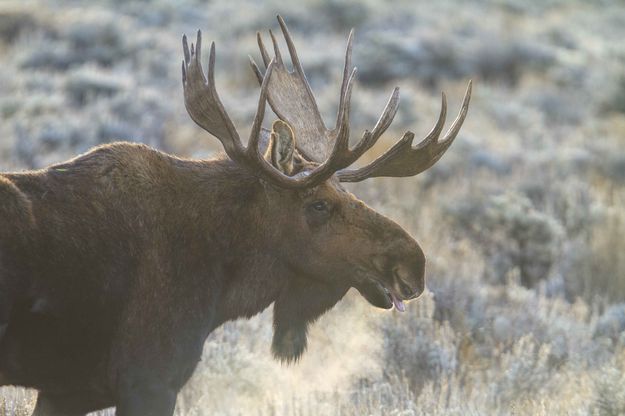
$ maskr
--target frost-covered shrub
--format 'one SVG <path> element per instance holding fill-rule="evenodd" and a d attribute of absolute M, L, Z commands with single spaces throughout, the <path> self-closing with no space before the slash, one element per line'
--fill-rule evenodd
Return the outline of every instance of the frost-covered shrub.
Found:
<path fill-rule="evenodd" d="M 502 157 L 490 151 L 482 149 L 474 149 L 469 156 L 470 165 L 474 168 L 479 169 L 486 169 L 500 175 L 505 175 L 511 172 L 512 168 L 510 160 Z"/>
<path fill-rule="evenodd" d="M 587 182 L 577 179 L 565 179 L 568 174 L 573 171 L 585 171 L 590 161 L 583 162 L 573 156 L 574 160 L 568 159 L 558 163 L 563 172 L 553 173 L 548 173 L 548 168 L 540 165 L 535 167 L 536 171 L 543 171 L 537 175 L 531 175 L 521 180 L 518 186 L 520 192 L 531 201 L 532 205 L 537 209 L 547 213 L 555 219 L 561 226 L 568 239 L 574 238 L 590 229 L 597 222 L 596 198 L 590 190 Z M 585 158 L 581 154 L 580 159 Z"/>
<path fill-rule="evenodd" d="M 595 376 L 595 394 L 590 408 L 591 414 L 599 416 L 615 416 L 625 414 L 625 373 L 623 363 L 623 352 L 621 351 L 619 356 L 608 366 Z"/>
<path fill-rule="evenodd" d="M 529 89 L 521 99 L 527 102 L 527 105 L 539 111 L 544 120 L 547 125 L 572 124 L 579 124 L 589 115 L 584 108 L 583 103 L 585 97 L 580 97 L 577 90 L 568 88 L 560 88 L 553 86 L 546 88 L 542 86 L 538 89 Z"/>
<path fill-rule="evenodd" d="M 565 279 L 570 291 L 576 295 L 581 296 L 591 302 L 597 300 L 597 298 L 614 302 L 625 302 L 625 254 L 625 241 L 623 237 L 625 233 L 625 212 L 622 208 L 623 197 L 617 194 L 614 201 L 615 206 L 608 208 L 603 214 L 592 226 L 585 230 L 584 239 L 571 247 L 570 260 L 566 270 Z"/>
<path fill-rule="evenodd" d="M 91 68 L 83 68 L 77 71 L 70 72 L 67 79 L 65 88 L 70 99 L 76 106 L 83 106 L 87 101 L 94 100 L 103 97 L 111 97 L 127 89 L 130 83 L 128 79 L 110 73 L 104 72 Z"/>
<path fill-rule="evenodd" d="M 366 35 L 365 42 L 368 48 L 355 51 L 362 79 L 370 83 L 384 83 L 398 78 L 417 77 L 429 84 L 435 84 L 444 79 L 453 79 L 477 76 L 488 81 L 502 81 L 513 84 L 527 71 L 542 71 L 554 63 L 553 53 L 542 45 L 528 42 L 518 39 L 503 39 L 487 31 L 467 30 L 461 42 L 446 31 L 422 28 L 406 34 L 393 30 Z"/>
<path fill-rule="evenodd" d="M 53 33 L 44 33 L 41 37 L 34 39 L 38 47 L 21 51 L 18 59 L 22 68 L 46 70 L 66 70 L 73 67 L 89 63 L 105 66 L 111 66 L 126 58 L 132 49 L 127 43 L 123 28 L 123 19 L 116 18 L 111 14 L 95 15 L 88 13 L 79 16 L 73 13 L 69 18 L 56 21 L 57 25 Z"/>
<path fill-rule="evenodd" d="M 457 340 L 453 330 L 447 322 L 439 322 L 431 318 L 434 311 L 434 300 L 429 294 L 425 294 L 420 306 L 411 312 L 411 317 L 407 323 L 396 319 L 388 319 L 384 326 L 385 338 L 385 360 L 387 364 L 387 372 L 398 375 L 410 382 L 413 389 L 419 392 L 423 386 L 429 382 L 435 382 L 450 377 L 456 372 L 457 366 L 456 358 Z"/>
<path fill-rule="evenodd" d="M 606 337 L 610 338 L 614 341 L 617 341 L 625 330 L 625 303 L 619 303 L 621 304 L 612 305 L 604 312 L 597 322 L 594 334 L 595 337 Z"/>
<path fill-rule="evenodd" d="M 528 335 L 520 339 L 514 344 L 509 352 L 502 354 L 501 361 L 501 366 L 503 371 L 493 393 L 493 399 L 501 403 L 506 404 L 524 398 L 533 396 L 545 386 L 551 376 L 549 369 L 549 347 L 537 345 L 532 336 Z"/>
<path fill-rule="evenodd" d="M 352 0 L 346 1 L 334 0 L 318 1 L 314 6 L 315 12 L 327 19 L 330 26 L 334 29 L 344 30 L 344 28 L 353 27 L 363 27 L 369 18 L 371 13 L 370 6 L 365 2 Z"/>
<path fill-rule="evenodd" d="M 531 287 L 546 277 L 559 252 L 559 242 L 562 232 L 560 224 L 550 216 L 536 209 L 528 198 L 516 193 L 505 194 L 492 196 L 482 199 L 477 196 L 447 209 L 452 218 L 480 248 L 489 260 L 491 266 L 486 271 L 488 280 L 495 282 L 504 282 L 510 272 L 517 271 L 521 282 L 525 287 Z"/>
<path fill-rule="evenodd" d="M 621 113 L 625 113 L 625 78 L 622 74 L 618 74 L 615 78 L 612 86 L 608 91 L 607 96 L 603 105 L 603 110 L 617 112 Z"/>
<path fill-rule="evenodd" d="M 10 4 L 8 5 L 0 5 L 0 42 L 10 43 L 24 33 L 32 32 L 38 28 L 41 24 L 35 15 L 34 11 L 27 8 L 22 8 Z"/>
<path fill-rule="evenodd" d="M 602 155 L 603 162 L 597 167 L 600 172 L 607 178 L 611 180 L 620 184 L 625 184 L 625 153 L 621 152 L 609 152 L 608 154 Z"/>

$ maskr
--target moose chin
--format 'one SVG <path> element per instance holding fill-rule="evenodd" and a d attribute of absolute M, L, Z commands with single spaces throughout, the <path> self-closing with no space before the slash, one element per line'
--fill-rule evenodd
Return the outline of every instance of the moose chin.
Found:
<path fill-rule="evenodd" d="M 244 146 L 215 89 L 215 44 L 211 44 L 206 74 L 201 65 L 202 39 L 199 31 L 195 45 L 183 37 L 182 79 L 185 105 L 192 120 L 222 143 L 226 155 L 212 160 L 185 160 L 139 144 L 114 143 L 98 147 L 67 162 L 35 171 L 0 174 L 0 384 L 32 387 L 39 391 L 35 415 L 78 415 L 115 405 L 117 415 L 173 415 L 177 394 L 193 373 L 208 334 L 226 321 L 255 315 L 273 303 L 274 329 L 272 352 L 279 361 L 295 362 L 306 349 L 308 326 L 338 302 L 352 286 L 374 307 L 404 311 L 406 301 L 419 297 L 425 286 L 425 256 L 417 242 L 393 221 L 377 213 L 343 188 L 342 182 L 356 182 L 372 177 L 405 177 L 420 174 L 438 161 L 454 140 L 467 114 L 471 91 L 470 82 L 459 115 L 440 139 L 447 113 L 444 94 L 439 119 L 425 139 L 413 146 L 414 133 L 408 132 L 385 153 L 363 168 L 349 168 L 387 131 L 398 109 L 399 89 L 394 89 L 376 125 L 350 147 L 350 101 L 356 70 L 351 64 L 352 33 L 348 41 L 336 123 L 331 129 L 325 126 L 285 23 L 278 17 L 294 70 L 288 70 L 272 32 L 273 56 L 267 51 L 259 33 L 258 39 L 262 64 L 250 63 L 260 85 L 260 96 L 248 143 Z M 269 130 L 262 127 L 267 103 L 278 117 Z"/>

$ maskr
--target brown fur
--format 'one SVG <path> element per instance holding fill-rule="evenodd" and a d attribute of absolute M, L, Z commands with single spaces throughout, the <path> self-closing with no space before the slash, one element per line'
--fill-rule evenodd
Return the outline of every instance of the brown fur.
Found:
<path fill-rule="evenodd" d="M 102 146 L 65 163 L 38 171 L 0 175 L 0 297 L 4 334 L 0 333 L 0 371 L 3 383 L 33 387 L 41 390 L 38 413 L 79 414 L 115 404 L 118 415 L 172 415 L 176 395 L 195 369 L 206 336 L 225 321 L 255 315 L 275 301 L 273 353 L 281 360 L 295 361 L 306 348 L 307 325 L 339 301 L 350 287 L 356 287 L 375 306 L 391 307 L 371 279 L 402 290 L 391 270 L 403 265 L 404 298 L 423 289 L 424 256 L 417 244 L 398 225 L 367 208 L 333 179 L 313 189 L 299 191 L 276 188 L 228 159 L 204 161 L 183 160 L 138 144 L 116 143 Z M 325 200 L 332 209 L 322 214 L 315 212 L 310 203 Z M 298 170 L 309 168 L 297 157 Z"/>

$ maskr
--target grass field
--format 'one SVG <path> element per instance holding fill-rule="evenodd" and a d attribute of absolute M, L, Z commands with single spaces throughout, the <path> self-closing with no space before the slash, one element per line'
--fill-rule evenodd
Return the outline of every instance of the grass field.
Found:
<path fill-rule="evenodd" d="M 261 5 L 253 0 L 110 1 L 4 1 L 0 1 L 0 171 L 37 168 L 69 158 L 98 144 L 121 139 L 140 141 L 177 155 L 204 158 L 221 149 L 219 142 L 195 126 L 184 110 L 180 80 L 181 36 L 202 28 L 205 38 L 217 42 L 217 85 L 235 124 L 248 129 L 255 110 L 258 89 L 247 62 L 248 53 L 258 58 L 254 32 L 277 27 L 276 13 L 286 17 L 323 113 L 330 119 L 336 108 L 344 47 L 350 27 L 356 28 L 354 60 L 360 74 L 354 93 L 352 128 L 356 133 L 372 127 L 394 85 L 401 85 L 402 103 L 394 125 L 367 158 L 372 158 L 410 129 L 424 137 L 437 118 L 441 89 L 447 92 L 451 114 L 457 112 L 467 80 L 474 79 L 474 93 L 467 121 L 449 152 L 434 168 L 414 179 L 372 179 L 349 188 L 377 210 L 401 223 L 422 245 L 428 258 L 428 292 L 402 313 L 374 310 L 354 292 L 314 326 L 306 355 L 297 366 L 284 366 L 271 359 L 271 309 L 247 321 L 231 322 L 209 335 L 199 368 L 180 396 L 178 415 L 552 415 L 625 415 L 625 41 L 625 6 L 621 1 L 497 0 L 466 2 L 305 0 L 296 6 L 273 0 Z M 7 387 L 0 397 L 0 415 L 27 415 L 37 393 Z"/>

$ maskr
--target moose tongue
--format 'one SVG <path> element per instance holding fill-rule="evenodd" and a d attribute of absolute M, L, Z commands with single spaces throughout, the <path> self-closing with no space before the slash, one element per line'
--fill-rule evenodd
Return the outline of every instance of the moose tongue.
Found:
<path fill-rule="evenodd" d="M 405 310 L 405 306 L 402 300 L 398 298 L 393 294 L 391 292 L 391 297 L 394 305 L 397 310 L 401 312 L 404 312 Z"/>

